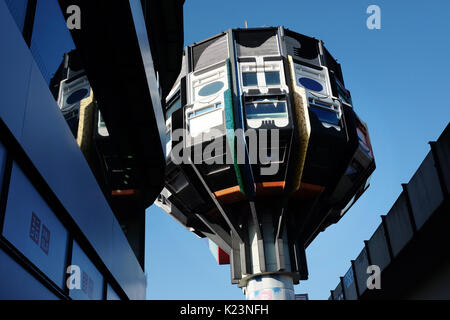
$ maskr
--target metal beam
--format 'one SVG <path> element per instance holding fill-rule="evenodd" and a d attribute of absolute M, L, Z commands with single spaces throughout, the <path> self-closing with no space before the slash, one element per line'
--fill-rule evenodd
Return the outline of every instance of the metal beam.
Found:
<path fill-rule="evenodd" d="M 228 233 L 218 224 L 210 221 L 205 217 L 199 214 L 195 214 L 195 216 L 207 226 L 213 233 L 209 233 L 205 231 L 201 231 L 204 234 L 219 246 L 219 247 L 230 255 L 232 250 L 232 243 L 230 234 Z"/>
<path fill-rule="evenodd" d="M 203 185 L 205 189 L 210 196 L 215 205 L 218 209 L 220 213 L 230 228 L 233 233 L 235 233 L 241 242 L 245 242 L 245 237 L 243 236 L 243 232 L 237 223 L 235 222 L 231 216 L 227 215 L 222 206 L 217 200 L 213 193 L 208 186 L 198 170 L 189 157 L 189 161 L 194 171 Z"/>
<path fill-rule="evenodd" d="M 255 204 L 253 200 L 252 199 L 249 203 L 252 219 L 254 226 L 255 224 L 257 239 L 257 245 L 258 255 L 260 270 L 262 272 L 266 272 L 266 263 L 264 245 L 263 234 L 261 226 Z"/>
<path fill-rule="evenodd" d="M 286 268 L 286 259 L 284 253 L 284 243 L 283 234 L 285 225 L 286 215 L 286 203 L 282 208 L 280 213 L 278 217 L 277 225 L 275 231 L 275 250 L 277 265 L 277 271 L 284 271 Z"/>

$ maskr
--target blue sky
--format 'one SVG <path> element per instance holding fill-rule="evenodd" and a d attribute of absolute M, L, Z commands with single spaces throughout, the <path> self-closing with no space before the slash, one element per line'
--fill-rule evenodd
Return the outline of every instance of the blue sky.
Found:
<path fill-rule="evenodd" d="M 259 0 L 235 1 L 187 0 L 184 7 L 186 45 L 202 40 L 229 28 L 244 27 L 244 21 L 248 21 L 248 27 L 275 26 L 282 25 L 294 31 L 321 39 L 342 65 L 346 86 L 352 93 L 355 110 L 369 127 L 377 165 L 370 188 L 340 222 L 319 235 L 307 249 L 310 278 L 296 286 L 296 293 L 309 293 L 311 299 L 326 299 L 350 266 L 350 260 L 355 259 L 363 247 L 363 241 L 369 239 L 381 221 L 380 215 L 386 214 L 401 192 L 401 183 L 407 183 L 429 151 L 428 141 L 436 140 L 450 120 L 450 103 L 446 95 L 450 89 L 450 18 L 450 2 L 445 0 L 415 1 L 396 1 L 364 0 L 340 1 L 325 0 L 319 1 L 275 1 Z M 199 239 L 159 209 L 152 207 L 147 210 L 147 247 L 148 299 L 245 299 L 240 290 L 231 284 L 229 266 L 218 266 L 209 251 L 206 240 Z M 368 30 L 366 26 L 366 8 L 374 3 L 382 9 L 381 30 Z"/>

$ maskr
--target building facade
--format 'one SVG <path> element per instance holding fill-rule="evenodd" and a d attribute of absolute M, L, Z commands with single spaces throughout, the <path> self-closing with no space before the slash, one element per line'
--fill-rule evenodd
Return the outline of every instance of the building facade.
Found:
<path fill-rule="evenodd" d="M 183 40 L 182 1 L 167 1 L 164 5 L 146 1 L 122 1 L 112 4 L 92 1 L 22 0 L 0 0 L 0 90 L 2 98 L 0 105 L 0 299 L 145 299 L 146 279 L 143 263 L 144 259 L 145 210 L 161 191 L 165 164 L 163 139 L 165 130 L 158 130 L 158 118 L 163 119 L 162 97 L 172 85 L 179 71 Z M 67 21 L 77 12 L 81 13 L 80 27 L 69 30 Z M 73 59 L 66 59 L 75 51 L 81 65 L 74 67 Z"/>

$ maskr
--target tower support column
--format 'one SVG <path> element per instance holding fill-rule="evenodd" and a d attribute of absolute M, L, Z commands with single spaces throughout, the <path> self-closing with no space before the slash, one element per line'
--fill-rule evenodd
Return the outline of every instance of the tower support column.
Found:
<path fill-rule="evenodd" d="M 291 265 L 289 257 L 286 228 L 283 228 L 281 239 L 276 239 L 276 234 L 277 226 L 272 214 L 270 208 L 265 208 L 260 211 L 260 215 L 255 213 L 249 217 L 249 233 L 250 251 L 251 269 L 252 275 L 247 275 L 243 289 L 245 295 L 247 300 L 295 300 L 294 282 L 291 271 Z M 277 241 L 283 241 L 282 250 L 276 250 Z M 280 264 L 276 261 L 282 261 L 283 267 L 280 268 Z"/>
<path fill-rule="evenodd" d="M 247 286 L 243 289 L 247 300 L 295 300 L 295 294 L 292 276 L 284 275 L 272 274 L 274 275 L 266 275 L 256 276 L 248 281 Z"/>

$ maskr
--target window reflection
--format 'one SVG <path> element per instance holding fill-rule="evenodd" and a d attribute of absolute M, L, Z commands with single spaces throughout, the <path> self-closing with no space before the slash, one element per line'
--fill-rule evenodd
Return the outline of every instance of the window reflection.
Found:
<path fill-rule="evenodd" d="M 246 104 L 246 113 L 247 119 L 275 118 L 287 118 L 286 104 L 284 101 L 280 101 L 269 99 L 261 100 Z"/>
<path fill-rule="evenodd" d="M 25 21 L 26 14 L 27 10 L 28 0 L 5 0 L 6 5 L 8 6 L 9 10 L 15 21 L 21 32 L 23 32 Z"/>
<path fill-rule="evenodd" d="M 61 10 L 57 0 L 38 0 L 37 3 L 35 18 L 34 22 L 32 39 L 30 48 L 36 62 L 47 84 L 49 84 L 51 79 L 54 75 L 63 60 L 64 54 L 76 48 L 75 47 Z"/>
<path fill-rule="evenodd" d="M 339 118 L 337 113 L 333 111 L 318 107 L 312 106 L 311 105 L 311 109 L 315 114 L 321 122 L 323 122 L 337 126 L 339 125 Z"/>

